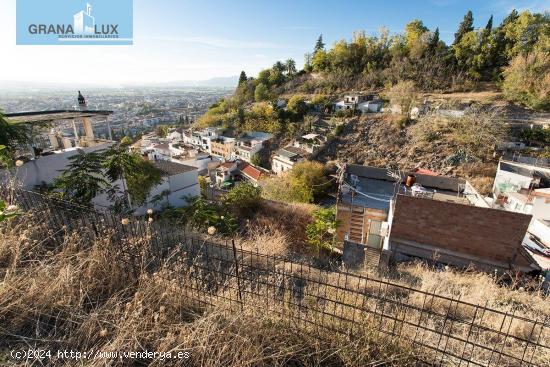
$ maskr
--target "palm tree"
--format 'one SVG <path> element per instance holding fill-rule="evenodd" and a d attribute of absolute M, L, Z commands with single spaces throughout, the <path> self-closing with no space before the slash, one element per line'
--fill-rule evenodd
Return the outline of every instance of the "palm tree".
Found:
<path fill-rule="evenodd" d="M 273 65 L 273 69 L 282 73 L 285 69 L 285 65 L 280 61 L 278 61 Z"/>
<path fill-rule="evenodd" d="M 286 59 L 285 65 L 286 71 L 288 76 L 291 76 L 296 73 L 296 64 L 294 60 L 292 59 L 288 59 L 287 61 Z"/>
<path fill-rule="evenodd" d="M 120 179 L 122 186 L 123 196 L 128 208 L 132 208 L 132 200 L 136 205 L 140 205 L 144 203 L 150 190 L 155 186 L 161 182 L 161 173 L 153 164 L 143 159 L 139 154 L 129 152 L 126 147 L 119 145 L 115 145 L 103 154 L 104 159 L 102 163 L 105 170 L 105 175 L 112 184 Z"/>

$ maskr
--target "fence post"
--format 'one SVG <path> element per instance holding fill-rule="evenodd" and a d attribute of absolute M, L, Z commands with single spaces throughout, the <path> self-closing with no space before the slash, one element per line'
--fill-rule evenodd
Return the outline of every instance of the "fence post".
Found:
<path fill-rule="evenodd" d="M 232 246 L 234 258 L 235 267 L 235 271 L 237 282 L 238 294 L 239 302 L 240 300 L 241 309 L 243 309 L 243 305 L 240 280 L 239 272 L 239 268 L 237 256 L 237 250 L 234 238 L 232 238 Z"/>

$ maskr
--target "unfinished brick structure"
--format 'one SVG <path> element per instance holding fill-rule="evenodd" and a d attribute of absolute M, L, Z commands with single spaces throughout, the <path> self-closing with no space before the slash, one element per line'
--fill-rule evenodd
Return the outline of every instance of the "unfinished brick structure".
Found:
<path fill-rule="evenodd" d="M 390 237 L 390 247 L 394 256 L 405 255 L 434 259 L 440 262 L 466 266 L 471 265 L 484 270 L 502 270 L 515 269 L 527 272 L 538 268 L 522 246 L 522 241 L 531 220 L 531 216 L 522 214 L 443 201 L 401 195 L 397 195 Z"/>

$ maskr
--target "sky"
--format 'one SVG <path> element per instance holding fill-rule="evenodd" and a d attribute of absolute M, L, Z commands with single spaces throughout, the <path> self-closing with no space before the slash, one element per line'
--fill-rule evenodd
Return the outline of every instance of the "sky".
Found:
<path fill-rule="evenodd" d="M 382 25 L 394 33 L 402 31 L 406 23 L 415 18 L 421 19 L 430 30 L 439 27 L 442 39 L 449 43 L 467 10 L 473 10 L 476 27 L 483 27 L 492 13 L 495 26 L 514 8 L 540 12 L 550 9 L 550 0 L 359 0 L 134 0 L 134 44 L 130 46 L 88 46 L 74 45 L 52 46 L 16 46 L 16 0 L 0 0 L 0 46 L 1 54 L 0 81 L 87 83 L 106 85 L 161 83 L 170 81 L 197 80 L 238 75 L 244 69 L 249 76 L 254 76 L 263 68 L 271 66 L 277 60 L 295 59 L 299 67 L 303 65 L 304 54 L 311 51 L 318 36 L 322 34 L 327 46 L 340 39 L 350 39 L 354 30 L 363 30 L 373 35 Z"/>

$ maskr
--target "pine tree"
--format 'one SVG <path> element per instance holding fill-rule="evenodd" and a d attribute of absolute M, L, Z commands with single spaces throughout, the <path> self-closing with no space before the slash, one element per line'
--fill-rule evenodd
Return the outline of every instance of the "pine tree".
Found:
<path fill-rule="evenodd" d="M 241 71 L 238 83 L 238 87 L 239 86 L 243 83 L 247 81 L 247 76 L 245 72 L 246 71 Z"/>
<path fill-rule="evenodd" d="M 455 39 L 453 45 L 455 45 L 459 43 L 464 35 L 474 30 L 473 23 L 474 20 L 472 11 L 468 11 L 464 17 L 464 18 L 455 34 Z"/>
<path fill-rule="evenodd" d="M 321 34 L 317 40 L 314 49 L 314 53 L 318 52 L 316 51 L 324 50 L 325 44 L 324 45 L 322 34 Z"/>

